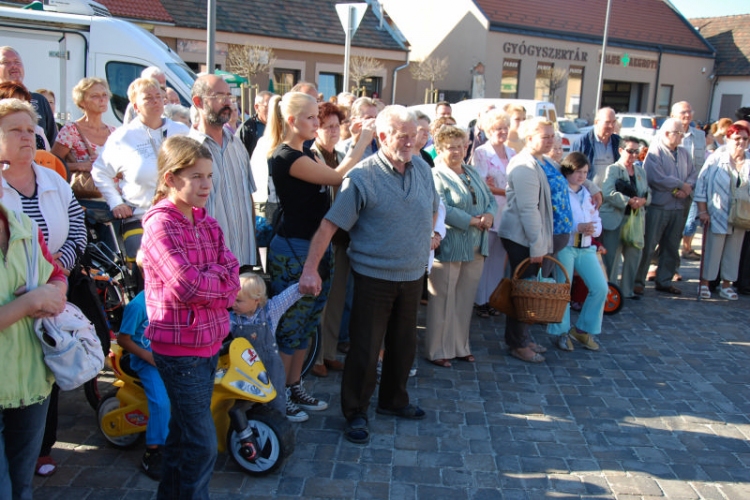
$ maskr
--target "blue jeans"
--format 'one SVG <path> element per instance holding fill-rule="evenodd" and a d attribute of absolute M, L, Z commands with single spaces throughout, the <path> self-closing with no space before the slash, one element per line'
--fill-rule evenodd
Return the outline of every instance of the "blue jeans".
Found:
<path fill-rule="evenodd" d="M 24 408 L 7 409 L 0 411 L 0 499 L 26 500 L 32 498 L 34 472 L 44 432 L 49 398 L 40 403 L 30 405 Z"/>
<path fill-rule="evenodd" d="M 562 263 L 572 281 L 574 269 L 579 275 L 589 290 L 575 326 L 580 330 L 595 335 L 600 334 L 603 317 L 603 311 L 608 292 L 608 286 L 605 274 L 596 255 L 596 249 L 593 245 L 587 248 L 578 248 L 567 246 L 558 252 L 557 259 Z M 566 334 L 570 329 L 570 305 L 568 304 L 562 322 L 548 325 L 547 332 L 552 335 L 559 335 Z M 556 265 L 555 276 L 557 283 L 565 282 L 565 277 L 560 267 Z"/>
<path fill-rule="evenodd" d="M 693 236 L 696 232 L 697 228 L 697 215 L 698 211 L 697 202 L 691 202 L 688 214 L 683 233 L 683 237 L 689 237 Z"/>
<path fill-rule="evenodd" d="M 165 385 L 159 373 L 158 369 L 139 357 L 132 355 L 130 366 L 138 374 L 144 390 L 146 394 L 149 412 L 149 416 L 146 433 L 146 446 L 164 445 L 168 436 L 170 419 L 171 414 L 170 407 L 170 402 Z"/>
<path fill-rule="evenodd" d="M 162 478 L 157 495 L 157 499 L 190 499 L 201 500 L 209 498 L 209 485 L 217 455 L 217 437 L 210 409 L 215 373 L 219 354 L 207 358 L 188 356 L 173 357 L 154 353 L 154 358 L 171 403 L 171 417 L 169 425 L 169 432 L 163 452 L 163 463 Z"/>

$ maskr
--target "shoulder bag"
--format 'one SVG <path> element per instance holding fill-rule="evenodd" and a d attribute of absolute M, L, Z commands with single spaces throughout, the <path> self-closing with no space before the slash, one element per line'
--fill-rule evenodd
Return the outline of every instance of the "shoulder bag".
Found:
<path fill-rule="evenodd" d="M 730 178 L 730 183 L 732 196 L 729 215 L 728 219 L 728 223 L 734 227 L 746 230 L 750 229 L 750 183 L 744 182 L 737 188 L 734 178 Z"/>
<path fill-rule="evenodd" d="M 96 334 L 94 326 L 77 307 L 68 302 L 63 312 L 52 318 L 35 319 L 34 329 L 42 347 L 45 363 L 54 375 L 58 386 L 63 390 L 71 390 L 76 388 L 95 377 L 104 365 L 104 355 L 100 341 Z M 26 285 L 28 292 L 38 286 L 38 266 L 40 249 L 38 238 L 38 227 L 35 223 L 32 228 L 31 248 L 28 248 L 28 240 L 24 248 L 27 261 L 27 274 Z"/>
<path fill-rule="evenodd" d="M 94 182 L 90 171 L 95 155 L 88 141 L 83 134 L 77 123 L 73 122 L 72 123 L 86 147 L 89 160 L 81 162 L 77 160 L 72 148 L 65 160 L 71 172 L 70 165 L 77 163 L 88 166 L 89 171 L 72 171 L 70 177 L 70 184 L 74 194 L 77 199 L 93 199 L 102 197 Z"/>

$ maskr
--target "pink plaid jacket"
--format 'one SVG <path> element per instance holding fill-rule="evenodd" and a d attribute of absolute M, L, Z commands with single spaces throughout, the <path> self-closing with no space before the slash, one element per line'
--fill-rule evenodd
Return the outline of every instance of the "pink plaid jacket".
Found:
<path fill-rule="evenodd" d="M 193 207 L 194 225 L 166 198 L 153 206 L 145 215 L 143 221 L 144 230 L 141 248 L 144 254 L 143 262 L 146 302 L 149 321 L 145 334 L 151 341 L 152 350 L 161 355 L 210 357 L 220 349 L 222 341 L 229 332 L 229 314 L 227 309 L 231 307 L 239 290 L 238 261 L 225 245 L 222 232 L 216 220 L 207 215 L 205 209 Z"/>

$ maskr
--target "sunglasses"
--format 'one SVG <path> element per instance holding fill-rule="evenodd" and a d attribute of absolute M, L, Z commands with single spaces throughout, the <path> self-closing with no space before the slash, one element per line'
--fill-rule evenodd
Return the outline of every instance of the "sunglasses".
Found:
<path fill-rule="evenodd" d="M 638 149 L 625 149 L 624 151 L 629 154 L 634 155 L 639 154 L 640 150 Z"/>

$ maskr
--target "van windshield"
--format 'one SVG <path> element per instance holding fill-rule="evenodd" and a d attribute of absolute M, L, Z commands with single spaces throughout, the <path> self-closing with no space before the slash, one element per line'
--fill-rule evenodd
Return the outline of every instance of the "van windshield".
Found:
<path fill-rule="evenodd" d="M 167 65 L 178 77 L 188 88 L 192 88 L 197 76 L 185 63 L 167 62 Z"/>

